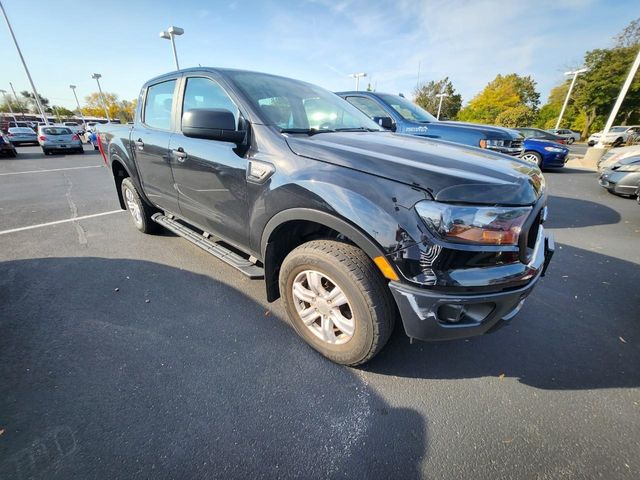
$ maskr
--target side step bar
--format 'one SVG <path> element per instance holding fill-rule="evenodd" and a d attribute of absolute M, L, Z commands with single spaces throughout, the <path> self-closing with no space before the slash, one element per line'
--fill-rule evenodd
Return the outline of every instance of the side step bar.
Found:
<path fill-rule="evenodd" d="M 264 269 L 252 263 L 248 260 L 218 243 L 206 237 L 187 227 L 173 219 L 166 216 L 161 213 L 157 213 L 152 216 L 153 221 L 161 225 L 167 229 L 189 241 L 212 255 L 228 264 L 250 278 L 255 279 L 264 278 Z"/>

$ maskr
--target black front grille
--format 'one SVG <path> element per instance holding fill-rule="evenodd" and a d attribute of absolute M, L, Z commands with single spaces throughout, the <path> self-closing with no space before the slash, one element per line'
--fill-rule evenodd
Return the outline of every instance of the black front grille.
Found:
<path fill-rule="evenodd" d="M 523 144 L 522 140 L 520 139 L 513 139 L 515 140 L 511 140 L 510 147 L 512 148 L 516 148 L 521 149 Z"/>

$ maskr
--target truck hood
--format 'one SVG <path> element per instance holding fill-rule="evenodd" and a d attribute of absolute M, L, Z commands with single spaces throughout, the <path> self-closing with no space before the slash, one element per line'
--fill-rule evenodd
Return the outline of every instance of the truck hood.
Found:
<path fill-rule="evenodd" d="M 428 191 L 435 200 L 446 202 L 498 205 L 529 205 L 535 203 L 544 191 L 544 179 L 538 167 L 522 160 L 472 147 L 410 135 L 404 135 L 382 132 L 321 133 L 311 136 L 293 135 L 285 136 L 288 145 L 295 154 L 375 175 Z"/>
<path fill-rule="evenodd" d="M 487 125 L 453 121 L 443 121 L 439 123 L 443 123 L 449 126 L 479 131 L 486 134 L 490 139 L 517 139 L 522 136 L 518 132 L 505 128 Z"/>

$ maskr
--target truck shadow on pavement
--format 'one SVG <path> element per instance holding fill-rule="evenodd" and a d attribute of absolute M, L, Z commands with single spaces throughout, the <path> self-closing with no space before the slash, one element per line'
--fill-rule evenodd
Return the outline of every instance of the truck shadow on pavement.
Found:
<path fill-rule="evenodd" d="M 504 376 L 517 378 L 521 383 L 541 389 L 562 390 L 610 388 L 636 388 L 640 386 L 640 319 L 637 312 L 640 301 L 640 265 L 593 252 L 564 245 L 558 245 L 558 249 L 546 277 L 542 279 L 512 323 L 492 334 L 465 340 L 439 343 L 416 342 L 411 346 L 400 324 L 386 348 L 366 366 L 365 370 L 381 374 L 405 377 L 437 379 L 455 379 Z"/>
<path fill-rule="evenodd" d="M 0 478 L 170 478 L 417 478 L 427 449 L 427 421 L 414 410 L 391 407 L 369 387 L 359 371 L 331 364 L 307 347 L 283 321 L 277 305 L 269 315 L 263 303 L 207 276 L 145 261 L 95 258 L 45 258 L 0 263 L 0 429 Z"/>
<path fill-rule="evenodd" d="M 549 196 L 547 205 L 549 210 L 548 218 L 544 228 L 571 228 L 586 227 L 598 225 L 606 225 L 619 223 L 621 219 L 620 213 L 613 209 L 601 203 L 573 198 L 557 196 Z"/>

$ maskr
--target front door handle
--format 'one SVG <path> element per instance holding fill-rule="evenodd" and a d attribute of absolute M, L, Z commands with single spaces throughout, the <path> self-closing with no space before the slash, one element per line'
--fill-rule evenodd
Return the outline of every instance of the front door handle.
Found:
<path fill-rule="evenodd" d="M 134 141 L 134 143 L 138 150 L 143 150 L 144 148 L 144 143 L 140 137 L 137 141 Z"/>
<path fill-rule="evenodd" d="M 177 148 L 179 149 L 173 150 L 172 149 L 172 153 L 176 158 L 178 162 L 184 162 L 187 158 L 187 154 L 182 147 Z"/>

